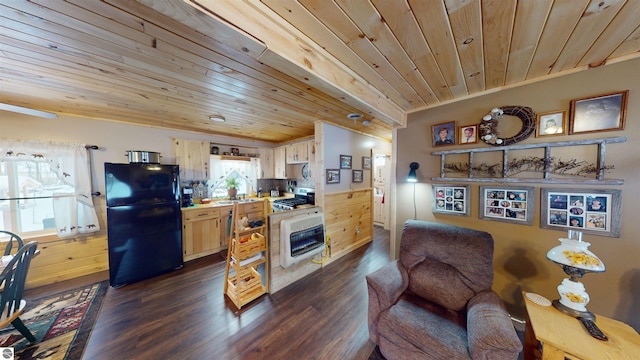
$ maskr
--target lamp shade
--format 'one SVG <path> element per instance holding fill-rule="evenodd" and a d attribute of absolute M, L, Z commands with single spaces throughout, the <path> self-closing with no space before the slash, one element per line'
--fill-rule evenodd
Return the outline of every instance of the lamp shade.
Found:
<path fill-rule="evenodd" d="M 410 165 L 410 171 L 408 176 L 407 179 L 408 182 L 417 182 L 417 178 L 416 171 L 419 167 L 419 164 L 416 162 L 412 162 Z"/>
<path fill-rule="evenodd" d="M 564 238 L 560 238 L 559 240 L 561 244 L 548 251 L 547 256 L 548 259 L 556 263 L 592 272 L 601 272 L 605 271 L 605 267 L 602 261 L 592 252 L 588 250 L 590 243 L 582 241 Z"/>

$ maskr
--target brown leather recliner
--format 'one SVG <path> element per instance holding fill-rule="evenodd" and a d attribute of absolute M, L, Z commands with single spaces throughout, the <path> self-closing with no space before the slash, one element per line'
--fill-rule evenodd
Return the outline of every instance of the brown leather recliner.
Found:
<path fill-rule="evenodd" d="M 405 223 L 400 244 L 399 259 L 384 266 L 366 277 L 369 297 L 368 324 L 370 337 L 387 359 L 517 359 L 522 347 L 503 302 L 492 289 L 493 277 L 493 237 L 485 232 L 450 225 L 414 220 L 410 220 Z"/>

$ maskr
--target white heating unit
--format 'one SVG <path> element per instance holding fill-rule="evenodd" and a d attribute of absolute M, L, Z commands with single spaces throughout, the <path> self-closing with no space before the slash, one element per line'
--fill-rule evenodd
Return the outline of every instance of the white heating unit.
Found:
<path fill-rule="evenodd" d="M 325 245 L 324 218 L 323 213 L 312 213 L 293 217 L 282 220 L 280 224 L 280 263 L 283 268 L 287 268 L 303 260 L 308 259 L 324 251 Z"/>

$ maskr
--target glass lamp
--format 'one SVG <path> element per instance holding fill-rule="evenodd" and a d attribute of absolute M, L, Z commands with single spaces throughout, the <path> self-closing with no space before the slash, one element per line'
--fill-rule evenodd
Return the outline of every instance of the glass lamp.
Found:
<path fill-rule="evenodd" d="M 590 319 L 595 319 L 595 315 L 586 309 L 586 305 L 590 302 L 590 298 L 583 285 L 578 279 L 588 272 L 604 272 L 605 268 L 604 264 L 595 254 L 588 250 L 590 243 L 582 241 L 582 232 L 578 231 L 568 230 L 568 238 L 562 238 L 558 239 L 561 244 L 551 249 L 547 254 L 547 258 L 561 266 L 566 274 L 571 278 L 565 278 L 557 288 L 560 296 L 560 300 L 554 300 L 553 305 L 559 310 L 573 317 L 582 317 Z"/>

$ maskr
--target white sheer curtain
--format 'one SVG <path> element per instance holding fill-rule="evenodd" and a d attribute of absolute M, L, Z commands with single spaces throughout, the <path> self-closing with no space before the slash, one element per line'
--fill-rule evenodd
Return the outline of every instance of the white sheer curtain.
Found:
<path fill-rule="evenodd" d="M 85 144 L 75 144 L 21 140 L 6 140 L 0 139 L 0 161 L 9 161 L 24 160 L 48 162 L 51 170 L 55 172 L 62 181 L 75 189 L 74 193 L 64 192 L 53 192 L 53 201 L 55 224 L 59 237 L 68 237 L 85 233 L 92 233 L 100 230 L 99 222 L 94 207 L 91 192 L 91 183 L 88 156 Z"/>
<path fill-rule="evenodd" d="M 211 167 L 211 182 L 210 187 L 214 189 L 218 188 L 228 177 L 236 173 L 247 181 L 251 187 L 251 188 L 255 190 L 257 186 L 257 175 L 259 171 L 259 159 L 255 158 L 251 158 L 250 161 L 230 160 L 223 160 L 217 157 L 211 157 L 210 161 Z"/>

